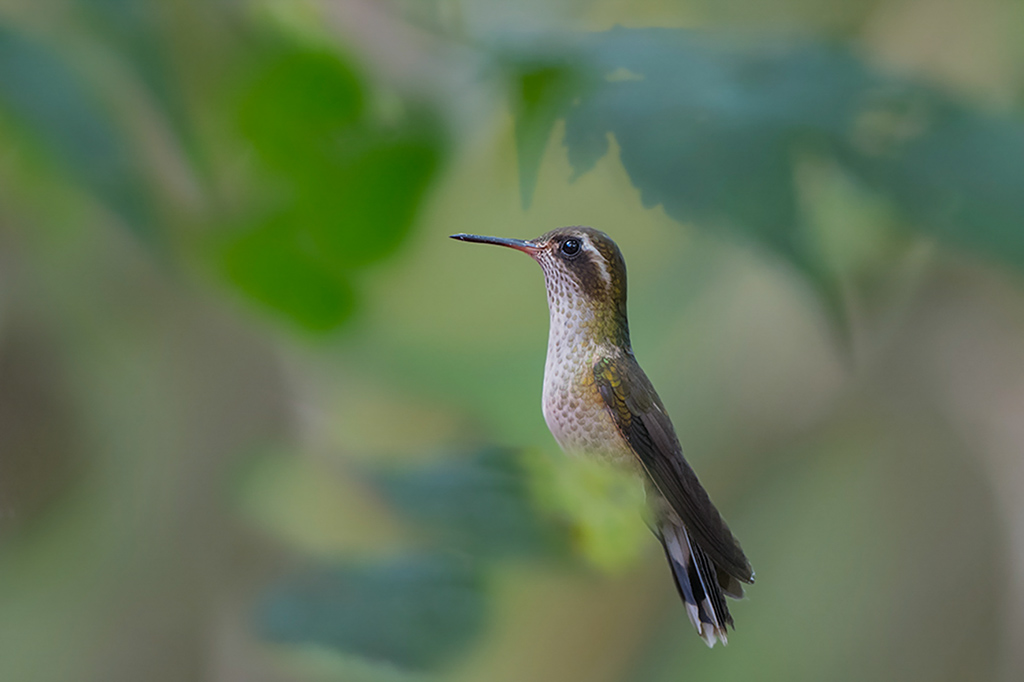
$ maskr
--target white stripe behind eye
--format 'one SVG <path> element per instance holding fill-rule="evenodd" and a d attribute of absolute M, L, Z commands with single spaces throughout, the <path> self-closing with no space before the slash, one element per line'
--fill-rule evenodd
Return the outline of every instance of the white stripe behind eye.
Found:
<path fill-rule="evenodd" d="M 581 240 L 586 250 L 590 251 L 593 255 L 593 259 L 597 264 L 602 277 L 607 287 L 611 285 L 611 277 L 607 267 L 606 261 L 602 253 L 592 244 L 590 240 L 586 238 L 582 238 Z"/>

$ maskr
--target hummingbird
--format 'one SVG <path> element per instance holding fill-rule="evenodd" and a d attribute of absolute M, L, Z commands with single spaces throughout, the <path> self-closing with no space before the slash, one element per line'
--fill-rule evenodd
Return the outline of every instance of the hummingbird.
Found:
<path fill-rule="evenodd" d="M 625 261 L 616 243 L 604 233 L 589 227 L 575 226 L 555 229 L 535 239 L 523 240 L 464 234 L 450 235 L 457 240 L 509 247 L 528 254 L 541 266 L 545 279 L 550 322 L 541 407 L 548 428 L 563 451 L 572 456 L 587 456 L 637 472 L 644 482 L 651 514 L 649 525 L 661 543 L 691 623 L 710 648 L 718 641 L 727 644 L 727 626 L 734 625 L 724 597 L 743 598 L 742 583 L 753 584 L 754 573 L 740 546 L 685 458 L 666 409 L 632 352 L 628 327 Z"/>

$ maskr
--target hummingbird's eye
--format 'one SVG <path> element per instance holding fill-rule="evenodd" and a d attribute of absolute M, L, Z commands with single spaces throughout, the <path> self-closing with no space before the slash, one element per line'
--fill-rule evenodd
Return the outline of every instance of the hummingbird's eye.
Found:
<path fill-rule="evenodd" d="M 571 238 L 562 242 L 559 250 L 562 255 L 571 257 L 576 255 L 580 252 L 581 246 L 580 240 L 575 238 Z"/>

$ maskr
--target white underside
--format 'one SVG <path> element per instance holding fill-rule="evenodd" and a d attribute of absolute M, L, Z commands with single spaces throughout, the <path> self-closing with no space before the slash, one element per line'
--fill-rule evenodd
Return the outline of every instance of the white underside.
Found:
<path fill-rule="evenodd" d="M 569 455 L 585 454 L 618 463 L 632 463 L 633 455 L 618 430 L 597 391 L 593 378 L 593 366 L 600 357 L 611 352 L 595 342 L 588 328 L 594 314 L 584 305 L 582 294 L 565 290 L 576 285 L 566 277 L 560 277 L 549 274 L 547 284 L 550 314 L 550 328 L 542 398 L 543 412 L 548 428 L 562 449 Z"/>

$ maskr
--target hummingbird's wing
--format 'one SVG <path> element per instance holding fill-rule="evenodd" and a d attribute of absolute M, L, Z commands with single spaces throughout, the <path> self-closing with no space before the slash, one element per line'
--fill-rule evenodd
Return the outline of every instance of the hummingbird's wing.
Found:
<path fill-rule="evenodd" d="M 605 357 L 596 362 L 593 371 L 596 386 L 618 428 L 644 468 L 653 484 L 683 522 L 691 538 L 717 567 L 742 582 L 753 583 L 754 574 L 741 548 L 698 480 L 696 474 L 684 458 L 672 424 L 649 380 L 632 355 L 623 355 L 616 357 Z"/>

